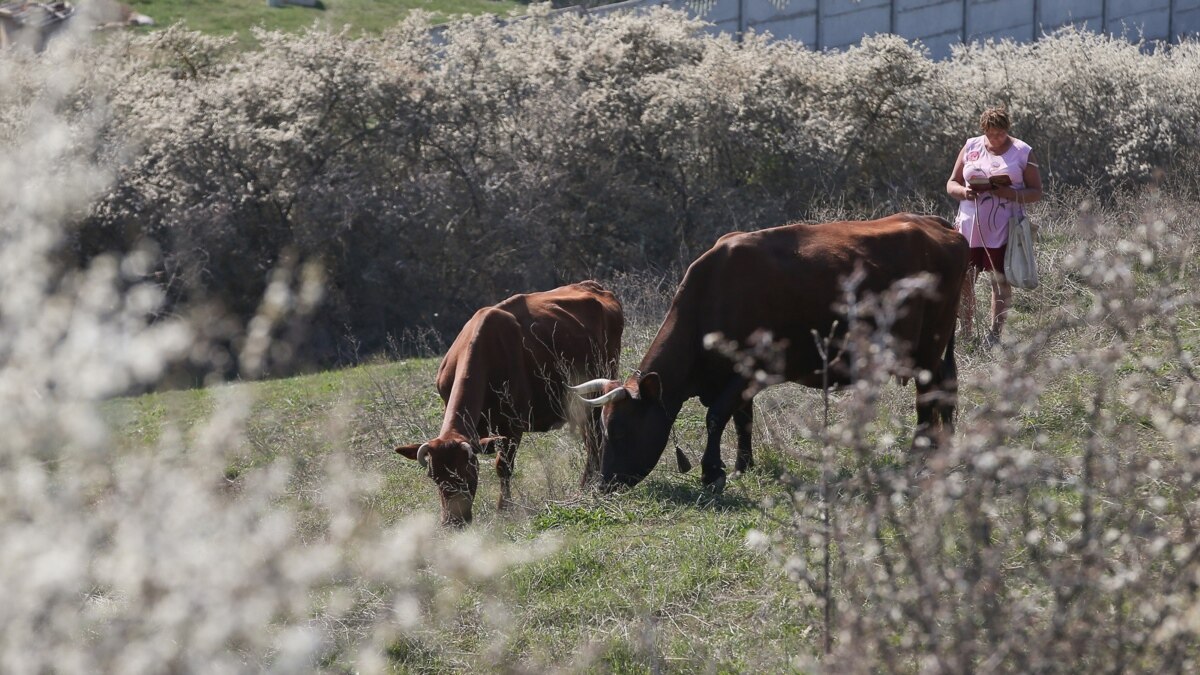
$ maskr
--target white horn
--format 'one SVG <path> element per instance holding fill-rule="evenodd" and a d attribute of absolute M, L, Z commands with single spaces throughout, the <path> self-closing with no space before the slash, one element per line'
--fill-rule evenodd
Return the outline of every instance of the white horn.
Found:
<path fill-rule="evenodd" d="M 604 378 L 597 378 L 581 384 L 572 386 L 567 386 L 570 390 L 580 394 L 591 393 L 598 391 L 611 381 Z"/>
<path fill-rule="evenodd" d="M 416 459 L 422 468 L 428 468 L 428 461 L 427 457 L 429 449 L 429 443 L 424 443 L 419 448 L 416 455 Z"/>
<path fill-rule="evenodd" d="M 599 407 L 616 400 L 622 399 L 627 397 L 629 393 L 625 387 L 620 387 L 594 399 L 581 398 L 583 403 L 591 407 Z"/>

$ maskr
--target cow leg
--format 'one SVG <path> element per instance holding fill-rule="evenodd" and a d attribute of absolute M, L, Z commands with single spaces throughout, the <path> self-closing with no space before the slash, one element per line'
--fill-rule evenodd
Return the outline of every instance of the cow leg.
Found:
<path fill-rule="evenodd" d="M 733 420 L 737 437 L 737 457 L 735 466 L 736 472 L 743 472 L 753 467 L 754 463 L 751 443 L 753 416 L 753 399 L 749 399 L 742 406 L 737 408 L 733 414 Z"/>
<path fill-rule="evenodd" d="M 706 417 L 707 441 L 702 461 L 702 484 L 714 494 L 723 493 L 726 481 L 725 465 L 721 458 L 721 439 L 723 432 L 735 410 L 745 405 L 740 396 L 745 388 L 745 382 L 742 378 L 734 377 L 708 409 Z"/>
<path fill-rule="evenodd" d="M 941 441 L 949 439 L 953 432 L 958 390 L 957 384 L 958 372 L 955 354 L 956 331 L 954 319 L 948 313 L 933 324 L 950 333 L 943 352 L 939 353 L 927 349 L 916 357 L 917 370 L 927 370 L 930 375 L 928 382 L 922 383 L 920 378 L 915 378 L 917 387 L 917 426 L 913 441 L 913 449 L 918 451 L 937 448 Z M 919 342 L 924 345 L 936 344 L 935 336 L 926 332 Z"/>
<path fill-rule="evenodd" d="M 913 450 L 920 451 L 936 449 L 944 438 L 953 432 L 953 420 L 956 404 L 957 384 L 955 378 L 947 377 L 944 372 L 938 372 L 929 383 L 917 385 L 917 426 L 913 441 Z"/>
<path fill-rule="evenodd" d="M 586 488 L 591 485 L 600 483 L 600 457 L 602 445 L 602 408 L 591 408 L 588 413 L 588 417 L 584 424 L 583 432 L 585 453 L 585 465 L 580 484 L 580 488 Z"/>
<path fill-rule="evenodd" d="M 916 409 L 917 415 L 917 426 L 914 433 L 913 444 L 913 451 L 920 451 L 932 449 L 937 445 L 934 431 L 937 388 L 933 386 L 932 382 L 924 384 L 918 382 L 917 387 Z"/>
<path fill-rule="evenodd" d="M 958 390 L 958 373 L 955 352 L 955 335 L 952 331 L 943 361 L 939 387 L 942 395 L 936 402 L 938 421 L 942 424 L 943 432 L 949 435 L 953 434 L 956 411 Z"/>
<path fill-rule="evenodd" d="M 520 438 L 520 433 L 514 433 L 506 438 L 498 450 L 495 465 L 497 475 L 499 479 L 500 493 L 497 506 L 498 510 L 505 510 L 512 505 L 510 483 L 515 465 L 515 457 Z"/>

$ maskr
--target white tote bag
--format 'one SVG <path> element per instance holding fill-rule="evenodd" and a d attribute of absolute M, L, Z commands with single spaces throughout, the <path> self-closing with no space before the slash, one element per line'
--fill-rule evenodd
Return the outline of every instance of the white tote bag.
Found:
<path fill-rule="evenodd" d="M 1036 228 L 1027 217 L 1014 215 L 1010 218 L 1007 247 L 1004 264 L 1004 272 L 1008 282 L 1015 287 L 1025 289 L 1035 289 L 1039 285 L 1034 248 Z"/>

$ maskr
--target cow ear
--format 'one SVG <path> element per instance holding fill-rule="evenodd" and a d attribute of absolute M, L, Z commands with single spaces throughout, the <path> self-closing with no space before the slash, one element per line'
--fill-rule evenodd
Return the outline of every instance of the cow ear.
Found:
<path fill-rule="evenodd" d="M 417 460 L 417 455 L 419 448 L 423 444 L 419 443 L 412 444 L 396 447 L 395 452 L 411 460 Z"/>
<path fill-rule="evenodd" d="M 659 400 L 662 395 L 662 386 L 660 376 L 655 372 L 650 372 L 642 376 L 639 381 L 639 393 L 641 398 L 649 400 Z"/>
<path fill-rule="evenodd" d="M 489 455 L 494 454 L 498 451 L 503 448 L 508 439 L 503 436 L 494 436 L 480 439 L 479 443 L 480 453 Z"/>

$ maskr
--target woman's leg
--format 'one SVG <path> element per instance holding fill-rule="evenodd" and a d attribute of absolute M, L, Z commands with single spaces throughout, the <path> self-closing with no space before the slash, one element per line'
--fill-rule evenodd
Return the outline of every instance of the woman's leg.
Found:
<path fill-rule="evenodd" d="M 992 296 L 991 311 L 991 322 L 989 333 L 998 341 L 1007 317 L 1008 310 L 1011 303 L 1012 288 L 1002 272 L 998 270 L 994 270 L 991 275 Z"/>

